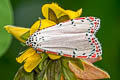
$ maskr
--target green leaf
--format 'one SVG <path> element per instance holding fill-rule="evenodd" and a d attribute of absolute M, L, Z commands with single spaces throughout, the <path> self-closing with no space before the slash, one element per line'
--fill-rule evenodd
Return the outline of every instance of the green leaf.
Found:
<path fill-rule="evenodd" d="M 34 80 L 34 73 L 32 72 L 28 73 L 24 70 L 23 65 L 18 71 L 15 76 L 14 79 L 15 80 Z"/>
<path fill-rule="evenodd" d="M 77 80 L 77 79 L 72 71 L 69 69 L 68 65 L 69 57 L 68 59 L 66 58 L 62 58 L 62 66 L 65 79 L 70 80 Z"/>
<path fill-rule="evenodd" d="M 46 80 L 47 77 L 46 72 L 47 74 L 47 69 L 50 62 L 51 64 L 51 60 L 45 59 L 43 63 L 42 62 L 43 66 L 42 64 L 43 67 L 39 74 L 37 76 L 37 80 L 44 80 L 44 77 Z"/>
<path fill-rule="evenodd" d="M 26 47 L 26 44 L 21 42 L 20 44 L 24 47 Z"/>
<path fill-rule="evenodd" d="M 55 66 L 55 80 L 60 80 L 62 73 L 62 69 L 61 60 L 57 60 Z"/>
<path fill-rule="evenodd" d="M 22 35 L 21 38 L 25 40 L 27 40 L 30 36 L 30 31 L 28 31 Z"/>
<path fill-rule="evenodd" d="M 9 1 L 10 0 L 1 0 L 0 3 L 0 57 L 4 54 L 7 49 L 8 49 L 12 39 L 10 35 L 10 34 L 7 33 L 3 27 L 6 25 L 10 25 L 13 24 L 13 15 L 11 5 Z"/>
<path fill-rule="evenodd" d="M 50 68 L 50 70 L 51 80 L 55 80 L 55 67 L 56 61 L 52 61 L 52 63 L 50 64 L 52 64 Z"/>
<path fill-rule="evenodd" d="M 43 63 L 48 57 L 49 56 L 45 53 L 41 53 L 43 54 L 42 59 L 39 65 L 39 69 L 42 70 L 44 66 L 43 67 Z"/>
<path fill-rule="evenodd" d="M 81 59 L 73 59 L 75 60 L 70 60 L 71 62 L 79 67 L 83 70 L 84 70 L 83 63 L 82 65 Z"/>
<path fill-rule="evenodd" d="M 40 80 L 47 80 L 47 77 L 45 72 L 43 79 Z"/>
<path fill-rule="evenodd" d="M 49 63 L 48 67 L 49 66 L 47 69 L 47 79 L 50 80 L 51 80 L 51 69 L 52 63 Z"/>

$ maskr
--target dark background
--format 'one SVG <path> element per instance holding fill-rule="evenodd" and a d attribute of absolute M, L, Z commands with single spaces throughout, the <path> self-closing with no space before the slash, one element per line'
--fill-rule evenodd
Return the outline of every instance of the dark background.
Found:
<path fill-rule="evenodd" d="M 80 8 L 84 9 L 83 10 L 82 16 L 92 16 L 99 17 L 101 20 L 101 27 L 97 34 L 96 35 L 99 39 L 100 43 L 101 41 L 103 52 L 103 60 L 99 62 L 95 63 L 95 65 L 106 71 L 110 74 L 111 77 L 112 78 L 107 80 L 119 80 L 120 72 L 120 68 L 119 70 L 120 64 L 120 58 L 119 60 L 120 54 L 120 0 L 10 0 L 10 1 L 12 8 L 14 25 L 16 26 L 29 27 L 37 20 L 39 16 L 43 18 L 41 11 L 41 6 L 44 4 L 54 2 L 58 3 L 59 5 L 65 9 L 77 10 Z M 0 80 L 13 80 L 13 78 L 18 69 L 21 64 L 18 64 L 15 59 L 20 51 L 21 47 L 22 47 L 19 41 L 18 41 L 14 38 L 12 38 L 12 40 L 11 44 L 2 57 L 0 57 Z M 1 39 L 3 37 L 1 36 L 0 36 Z M 6 46 L 5 44 L 3 47 Z"/>

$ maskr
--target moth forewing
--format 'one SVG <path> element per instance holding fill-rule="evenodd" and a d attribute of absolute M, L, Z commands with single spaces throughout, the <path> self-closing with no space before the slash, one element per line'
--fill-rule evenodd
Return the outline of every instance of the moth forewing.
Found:
<path fill-rule="evenodd" d="M 26 45 L 30 46 L 39 51 L 48 53 L 58 55 L 69 57 L 80 58 L 95 58 L 99 56 L 101 56 L 102 52 L 100 43 L 95 36 L 96 31 L 99 29 L 100 25 L 100 20 L 98 18 L 92 17 L 82 17 L 80 18 L 79 18 L 67 21 L 68 22 L 63 22 L 53 26 L 46 28 L 45 29 L 36 31 L 26 42 Z"/>

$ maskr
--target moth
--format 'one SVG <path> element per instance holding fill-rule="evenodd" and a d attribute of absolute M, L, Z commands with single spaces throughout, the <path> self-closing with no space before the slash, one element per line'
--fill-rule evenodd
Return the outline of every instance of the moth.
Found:
<path fill-rule="evenodd" d="M 100 19 L 95 17 L 82 17 L 74 19 L 59 23 L 50 27 L 40 30 L 38 30 L 30 36 L 26 42 L 26 45 L 31 47 L 40 52 L 46 52 L 44 53 L 59 55 L 67 57 L 76 58 L 97 58 L 97 57 L 102 55 L 102 50 L 101 45 L 97 38 L 95 36 L 96 32 L 99 30 L 100 26 Z"/>

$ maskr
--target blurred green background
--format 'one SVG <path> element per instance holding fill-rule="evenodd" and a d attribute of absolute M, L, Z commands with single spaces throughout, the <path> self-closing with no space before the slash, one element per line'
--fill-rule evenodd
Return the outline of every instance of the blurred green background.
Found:
<path fill-rule="evenodd" d="M 111 77 L 112 78 L 108 80 L 119 80 L 120 72 L 120 58 L 119 60 L 120 54 L 120 0 L 0 0 L 0 80 L 13 80 L 13 78 L 18 69 L 21 64 L 18 64 L 15 59 L 20 51 L 21 47 L 22 47 L 19 41 L 18 41 L 7 33 L 3 28 L 3 26 L 8 24 L 12 24 L 16 26 L 29 27 L 37 20 L 39 16 L 43 18 L 41 11 L 41 6 L 44 4 L 54 2 L 58 3 L 59 5 L 65 9 L 78 10 L 76 9 L 82 8 L 83 10 L 82 16 L 92 16 L 99 17 L 101 20 L 101 27 L 97 34 L 97 36 L 102 44 L 103 52 L 103 60 L 99 62 L 95 63 L 95 65 L 101 68 L 109 73 Z"/>

